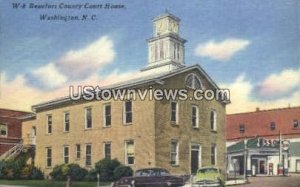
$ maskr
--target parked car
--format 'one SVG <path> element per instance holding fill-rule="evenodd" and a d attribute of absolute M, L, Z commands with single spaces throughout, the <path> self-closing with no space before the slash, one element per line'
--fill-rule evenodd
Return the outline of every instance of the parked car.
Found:
<path fill-rule="evenodd" d="M 160 168 L 148 168 L 144 169 L 141 169 L 136 171 L 134 176 L 132 177 L 124 177 L 117 181 L 112 184 L 113 187 L 128 187 L 132 186 L 137 187 L 168 187 L 166 186 L 173 187 L 184 186 L 187 181 L 188 181 L 189 177 L 190 176 L 179 176 L 171 175 L 166 169 Z"/>
<path fill-rule="evenodd" d="M 196 174 L 193 179 L 193 182 L 192 186 L 195 187 L 211 187 L 220 186 L 224 186 L 224 178 L 221 172 L 221 169 L 220 169 L 216 167 L 203 167 L 199 169 L 198 169 Z"/>

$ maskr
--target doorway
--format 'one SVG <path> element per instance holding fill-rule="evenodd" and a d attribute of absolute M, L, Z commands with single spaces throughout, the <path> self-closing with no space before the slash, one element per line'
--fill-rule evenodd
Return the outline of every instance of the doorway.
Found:
<path fill-rule="evenodd" d="M 260 174 L 264 174 L 265 172 L 265 160 L 260 160 L 259 163 L 259 172 Z"/>
<path fill-rule="evenodd" d="M 199 167 L 201 167 L 201 146 L 198 144 L 192 144 L 191 147 L 191 173 L 194 174 L 196 173 Z"/>

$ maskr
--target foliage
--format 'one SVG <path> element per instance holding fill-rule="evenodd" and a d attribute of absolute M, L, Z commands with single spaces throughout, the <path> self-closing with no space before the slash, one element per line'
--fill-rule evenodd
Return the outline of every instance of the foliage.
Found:
<path fill-rule="evenodd" d="M 88 181 L 96 181 L 97 179 L 97 171 L 94 169 L 90 169 L 92 170 L 88 171 L 87 175 L 85 176 L 85 180 Z"/>
<path fill-rule="evenodd" d="M 42 179 L 45 177 L 40 169 L 35 167 L 36 166 L 26 164 L 27 159 L 28 161 L 28 156 L 26 153 L 22 153 L 16 158 L 8 160 L 4 160 L 0 161 L 0 178 L 3 179 Z"/>
<path fill-rule="evenodd" d="M 34 167 L 33 167 L 31 171 L 30 177 L 28 178 L 33 179 L 44 179 L 44 173 L 42 172 L 40 168 Z"/>
<path fill-rule="evenodd" d="M 43 179 L 44 177 L 44 175 L 42 171 L 38 168 L 32 165 L 25 165 L 21 171 L 21 173 L 20 178 L 25 179 Z"/>
<path fill-rule="evenodd" d="M 95 164 L 95 168 L 96 172 L 100 174 L 100 181 L 113 181 L 114 179 L 114 172 L 115 168 L 116 168 L 122 164 L 116 159 L 113 159 L 113 160 L 105 158 L 101 160 Z"/>
<path fill-rule="evenodd" d="M 113 176 L 114 174 L 114 179 L 117 180 L 118 180 L 123 177 L 133 176 L 131 175 L 133 175 L 133 171 L 129 166 L 125 166 L 121 165 L 119 166 L 116 168 L 115 168 L 114 172 Z"/>
<path fill-rule="evenodd" d="M 51 171 L 50 176 L 55 180 L 67 180 L 67 177 L 70 176 L 72 180 L 77 181 L 83 180 L 87 174 L 88 172 L 86 169 L 82 168 L 77 164 L 61 164 L 63 165 L 58 165 L 54 167 L 52 173 Z"/>

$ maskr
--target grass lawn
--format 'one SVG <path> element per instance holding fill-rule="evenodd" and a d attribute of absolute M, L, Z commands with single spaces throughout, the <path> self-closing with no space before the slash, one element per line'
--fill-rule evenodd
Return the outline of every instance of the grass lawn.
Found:
<path fill-rule="evenodd" d="M 19 185 L 33 187 L 64 187 L 66 186 L 66 182 L 64 181 L 59 181 L 41 180 L 0 180 L 0 185 Z M 72 187 L 95 187 L 97 186 L 97 182 L 87 182 L 83 181 L 77 182 L 78 181 L 73 181 L 72 183 Z M 111 183 L 100 183 L 100 187 L 101 186 L 109 185 Z"/>

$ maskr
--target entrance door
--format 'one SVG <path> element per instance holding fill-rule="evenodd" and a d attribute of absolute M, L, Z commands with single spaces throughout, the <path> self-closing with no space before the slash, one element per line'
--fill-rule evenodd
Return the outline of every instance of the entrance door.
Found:
<path fill-rule="evenodd" d="M 297 159 L 296 162 L 296 172 L 300 172 L 300 160 Z"/>
<path fill-rule="evenodd" d="M 265 172 L 265 161 L 264 160 L 260 160 L 259 163 L 259 172 L 260 174 L 264 174 Z"/>
<path fill-rule="evenodd" d="M 201 165 L 201 148 L 199 144 L 193 144 L 191 147 L 191 172 L 192 174 L 196 173 L 198 169 Z"/>

